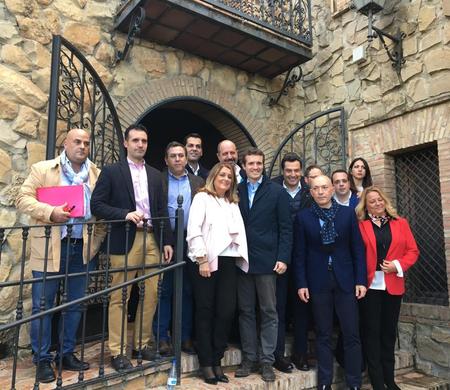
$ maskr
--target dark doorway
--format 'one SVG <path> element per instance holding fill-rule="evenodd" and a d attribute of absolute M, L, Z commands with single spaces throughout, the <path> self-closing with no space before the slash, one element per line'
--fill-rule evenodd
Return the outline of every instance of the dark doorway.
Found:
<path fill-rule="evenodd" d="M 164 152 L 166 147 L 169 142 L 174 141 L 183 142 L 186 135 L 193 132 L 198 133 L 202 136 L 203 142 L 203 156 L 201 160 L 202 165 L 209 169 L 217 162 L 216 151 L 216 145 L 225 138 L 218 130 L 207 121 L 195 114 L 184 109 L 168 108 L 160 108 L 151 112 L 143 118 L 142 123 L 146 126 L 149 131 L 149 144 L 146 156 L 146 161 L 151 165 L 160 170 L 165 167 L 164 156 Z"/>
<path fill-rule="evenodd" d="M 171 99 L 148 109 L 137 121 L 145 125 L 149 130 L 149 145 L 145 161 L 156 168 L 161 169 L 165 167 L 164 156 L 165 148 L 170 141 L 177 141 L 183 143 L 184 137 L 191 132 L 199 133 L 203 140 L 203 156 L 200 163 L 209 169 L 217 162 L 217 145 L 221 140 L 229 139 L 234 142 L 241 153 L 249 147 L 256 146 L 255 142 L 240 122 L 228 112 L 213 103 L 194 97 L 180 97 Z"/>

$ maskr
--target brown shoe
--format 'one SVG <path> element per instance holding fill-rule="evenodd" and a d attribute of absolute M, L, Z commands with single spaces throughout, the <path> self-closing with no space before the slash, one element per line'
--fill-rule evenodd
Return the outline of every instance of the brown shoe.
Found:
<path fill-rule="evenodd" d="M 193 343 L 190 339 L 186 340 L 181 343 L 181 350 L 186 353 L 190 355 L 195 355 L 196 353 Z"/>
<path fill-rule="evenodd" d="M 162 340 L 159 342 L 158 349 L 161 356 L 168 356 L 173 354 L 172 346 L 166 340 Z"/>

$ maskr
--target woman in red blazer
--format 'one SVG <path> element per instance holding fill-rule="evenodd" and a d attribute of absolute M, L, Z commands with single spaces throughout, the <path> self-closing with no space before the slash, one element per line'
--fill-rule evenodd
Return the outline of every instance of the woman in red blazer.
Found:
<path fill-rule="evenodd" d="M 394 367 L 395 361 L 394 352 L 397 326 L 401 302 L 405 289 L 404 274 L 417 260 L 419 252 L 413 235 L 406 219 L 399 217 L 385 193 L 379 188 L 372 186 L 365 189 L 361 195 L 360 201 L 356 209 L 359 225 L 366 251 L 368 288 L 366 296 L 361 302 L 361 325 L 363 348 L 367 362 L 369 375 L 373 390 L 399 390 L 394 380 Z"/>

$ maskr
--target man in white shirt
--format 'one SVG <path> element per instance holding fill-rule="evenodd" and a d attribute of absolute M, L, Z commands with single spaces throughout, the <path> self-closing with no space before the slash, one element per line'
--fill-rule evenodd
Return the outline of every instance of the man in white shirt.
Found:
<path fill-rule="evenodd" d="M 359 200 L 356 194 L 351 191 L 350 186 L 350 182 L 348 172 L 342 169 L 338 169 L 333 172 L 331 176 L 332 183 L 335 189 L 334 198 L 339 205 L 348 206 L 354 208 L 357 206 Z"/>
<path fill-rule="evenodd" d="M 232 141 L 228 140 L 223 140 L 218 144 L 217 151 L 217 157 L 220 162 L 226 162 L 232 164 L 235 168 L 236 178 L 238 184 L 242 182 L 246 177 L 245 171 L 241 169 L 238 164 L 238 153 L 236 145 Z"/>
<path fill-rule="evenodd" d="M 205 180 L 210 172 L 200 164 L 199 161 L 203 154 L 202 144 L 202 140 L 201 136 L 197 133 L 189 133 L 184 139 L 184 144 L 186 148 L 187 152 L 187 159 L 186 170 L 190 173 L 200 177 Z"/>

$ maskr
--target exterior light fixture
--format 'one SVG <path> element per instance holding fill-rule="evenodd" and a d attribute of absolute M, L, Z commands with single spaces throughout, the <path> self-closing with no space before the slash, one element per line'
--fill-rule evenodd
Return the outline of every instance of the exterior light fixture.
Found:
<path fill-rule="evenodd" d="M 383 10 L 385 4 L 385 0 L 353 0 L 353 7 L 359 12 L 367 16 L 368 18 L 368 39 L 370 43 L 374 38 L 379 37 L 396 72 L 400 77 L 401 68 L 405 61 L 403 57 L 403 49 L 402 44 L 405 34 L 398 30 L 396 34 L 392 35 L 378 28 L 373 25 L 373 15 Z M 389 49 L 385 41 L 386 37 L 394 43 L 392 50 Z"/>

